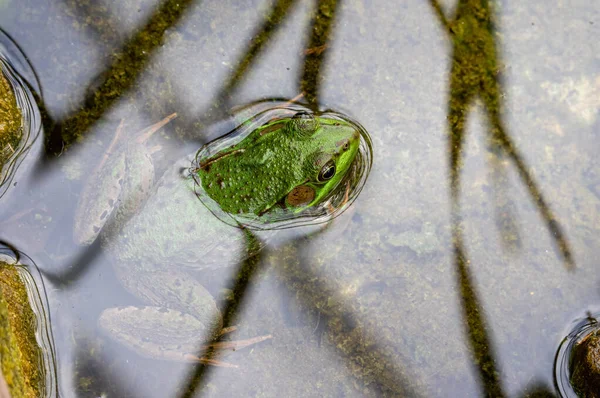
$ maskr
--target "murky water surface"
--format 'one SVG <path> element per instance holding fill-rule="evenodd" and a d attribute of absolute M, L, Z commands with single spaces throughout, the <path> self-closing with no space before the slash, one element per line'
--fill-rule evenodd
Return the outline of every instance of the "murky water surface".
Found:
<path fill-rule="evenodd" d="M 360 396 L 377 394 L 434 397 L 558 395 L 553 376 L 555 354 L 573 323 L 598 306 L 600 207 L 600 165 L 598 161 L 600 114 L 600 3 L 567 0 L 549 7 L 545 1 L 512 2 L 450 1 L 217 1 L 113 2 L 0 0 L 0 27 L 8 34 L 0 49 L 36 95 L 44 130 L 17 162 L 9 183 L 0 187 L 0 241 L 28 255 L 40 271 L 47 294 L 60 396 Z M 134 295 L 100 239 L 85 247 L 72 239 L 78 203 L 96 168 L 148 127 L 175 112 L 178 116 L 151 136 L 147 143 L 158 176 L 207 142 L 231 130 L 230 116 L 240 108 L 264 99 L 294 99 L 312 109 L 339 111 L 360 122 L 372 137 L 373 165 L 362 191 L 345 212 L 324 227 L 290 228 L 261 243 L 246 233 L 240 244 L 266 246 L 254 256 L 240 256 L 233 266 L 195 270 L 189 280 L 199 281 L 215 299 L 227 326 L 238 326 L 221 340 L 238 341 L 270 336 L 263 341 L 216 358 L 218 367 L 192 361 L 211 334 L 197 335 L 197 348 L 174 359 L 127 347 L 98 326 L 102 314 L 112 307 L 143 307 L 148 303 Z M 220 256 L 224 246 L 212 252 L 199 244 L 198 257 Z M 168 271 L 156 284 L 169 285 Z M 175 215 L 154 223 L 177 222 Z M 135 281 L 135 260 L 128 281 Z M 147 332 L 165 329 L 158 323 Z"/>

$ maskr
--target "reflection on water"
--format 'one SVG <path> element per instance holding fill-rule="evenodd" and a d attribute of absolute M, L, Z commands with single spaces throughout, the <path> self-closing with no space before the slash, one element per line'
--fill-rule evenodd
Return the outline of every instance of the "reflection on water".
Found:
<path fill-rule="evenodd" d="M 506 200 L 506 186 L 498 186 L 502 183 L 506 184 L 506 172 L 503 158 L 508 157 L 515 165 L 533 200 L 542 215 L 567 267 L 574 267 L 571 250 L 559 224 L 556 220 L 519 152 L 507 131 L 503 120 L 502 83 L 499 77 L 498 53 L 495 36 L 498 26 L 492 4 L 485 1 L 473 0 L 460 0 L 454 12 L 454 19 L 448 22 L 438 1 L 431 0 L 432 7 L 452 41 L 452 66 L 450 70 L 448 117 L 450 179 L 451 229 L 455 265 L 465 327 L 473 357 L 473 363 L 477 365 L 482 394 L 486 396 L 503 397 L 505 389 L 498 369 L 495 346 L 491 339 L 489 326 L 482 309 L 480 295 L 474 283 L 469 259 L 464 242 L 462 214 L 460 207 L 463 147 L 466 133 L 465 125 L 475 97 L 479 97 L 483 103 L 489 125 L 487 143 L 493 170 L 491 183 L 495 194 L 496 216 L 501 215 L 502 221 L 497 222 L 503 242 L 506 246 L 514 248 L 519 245 L 519 237 L 512 202 Z"/>
<path fill-rule="evenodd" d="M 76 210 L 73 237 L 75 242 L 81 245 L 91 245 L 102 231 L 107 234 L 112 220 L 120 224 L 126 223 L 142 206 L 150 193 L 155 177 L 155 171 L 151 156 L 156 149 L 149 148 L 147 142 L 151 136 L 172 120 L 177 114 L 173 114 L 131 136 L 123 136 L 124 120 L 121 121 L 110 144 L 99 163 L 93 170 L 89 179 L 80 195 Z"/>
<path fill-rule="evenodd" d="M 1 4 L 0 23 L 24 47 L 46 90 L 41 108 L 48 112 L 45 162 L 37 162 L 33 172 L 18 176 L 0 205 L 0 237 L 31 254 L 51 285 L 50 309 L 61 315 L 54 324 L 62 388 L 66 395 L 100 396 L 298 395 L 350 396 L 392 394 L 408 396 L 552 396 L 554 353 L 571 316 L 597 301 L 600 214 L 597 187 L 598 66 L 597 62 L 598 6 L 567 1 L 550 8 L 542 1 L 509 4 L 483 1 L 381 3 L 328 1 L 172 2 L 83 3 L 26 1 Z M 149 138 L 154 168 L 176 181 L 192 159 L 176 162 L 230 129 L 218 123 L 232 106 L 266 98 L 294 98 L 300 94 L 312 109 L 336 108 L 357 118 L 372 135 L 375 163 L 359 199 L 331 224 L 307 230 L 283 230 L 274 239 L 265 231 L 187 233 L 184 242 L 167 238 L 143 251 L 129 250 L 162 226 L 187 221 L 190 213 L 177 208 L 179 197 L 163 184 L 164 203 L 151 198 L 144 208 L 171 209 L 166 214 L 156 211 L 125 225 L 128 239 L 100 240 L 83 248 L 71 242 L 76 206 L 84 185 L 97 182 L 94 170 L 113 149 L 110 144 L 122 121 L 124 142 L 133 141 L 135 133 L 175 111 L 179 116 Z M 221 330 L 216 313 L 221 312 L 224 324 L 239 326 L 227 342 L 272 335 L 270 340 L 224 359 L 238 369 L 159 360 L 170 340 L 151 322 L 153 317 L 210 307 L 209 327 L 190 340 L 191 354 L 213 360 L 213 351 L 200 345 Z M 142 309 L 140 327 L 116 326 L 117 341 L 128 341 L 131 350 L 107 336 L 97 323 L 124 307 L 128 317 Z M 216 235 L 233 243 L 227 250 L 204 246 Z M 152 305 L 173 298 L 182 305 L 162 312 Z M 182 268 L 176 256 L 196 258 Z M 201 261 L 212 262 L 210 267 L 193 269 Z M 168 334 L 194 330 L 179 326 Z M 170 326 L 189 324 L 184 316 Z"/>
<path fill-rule="evenodd" d="M 130 146 L 125 147 L 126 154 L 114 153 L 116 164 L 109 158 L 90 181 L 92 191 L 86 186 L 76 214 L 75 225 L 80 225 L 77 216 L 99 216 L 91 224 L 100 235 L 102 249 L 110 255 L 118 279 L 128 292 L 142 301 L 144 307 L 124 306 L 105 309 L 99 316 L 99 326 L 122 344 L 149 358 L 177 360 L 193 360 L 226 366 L 212 358 L 208 360 L 202 355 L 192 356 L 198 344 L 223 334 L 221 315 L 210 292 L 196 279 L 194 274 L 209 269 L 220 269 L 254 255 L 260 247 L 244 243 L 243 232 L 218 220 L 198 201 L 192 187 L 195 181 L 180 172 L 189 170 L 195 175 L 199 169 L 212 171 L 197 177 L 204 186 L 222 190 L 224 184 L 234 185 L 234 192 L 249 188 L 242 199 L 235 199 L 226 195 L 210 198 L 215 205 L 229 211 L 226 207 L 247 199 L 255 201 L 264 219 L 252 220 L 267 225 L 280 211 L 287 210 L 292 216 L 307 218 L 304 211 L 289 210 L 289 197 L 297 185 L 325 189 L 329 185 L 324 181 L 315 181 L 314 162 L 326 155 L 323 166 L 331 162 L 337 171 L 328 177 L 332 183 L 339 174 L 339 180 L 320 198 L 317 193 L 313 207 L 334 208 L 328 213 L 329 219 L 338 215 L 334 206 L 345 208 L 362 188 L 367 176 L 362 174 L 369 164 L 352 167 L 354 163 L 370 159 L 371 154 L 356 155 L 362 140 L 369 140 L 366 132 L 333 112 L 311 115 L 297 106 L 280 106 L 275 109 L 266 109 L 258 115 L 247 114 L 226 141 L 214 141 L 218 149 L 204 166 L 201 160 L 193 170 L 189 155 L 175 162 L 153 187 L 147 187 L 154 177 L 142 178 L 134 174 L 153 165 L 147 153 L 135 154 L 136 149 Z M 266 185 L 278 196 L 272 202 L 269 195 L 260 195 L 256 188 Z M 302 158 L 306 158 L 294 173 L 287 172 Z M 229 346 L 239 348 L 250 343 L 232 342 Z M 277 178 L 282 177 L 283 192 L 278 192 Z M 232 159 L 237 162 L 221 167 L 221 163 Z M 262 336 L 249 341 L 260 342 L 270 336 Z M 268 138 L 275 139 L 279 146 L 274 146 Z M 285 213 L 285 221 L 292 222 L 292 218 Z M 330 145 L 335 152 L 327 152 Z M 131 198 L 139 194 L 147 197 Z M 270 172 L 261 174 L 262 168 Z"/>
<path fill-rule="evenodd" d="M 189 0 L 180 1 L 170 0 L 162 3 L 147 21 L 145 26 L 139 28 L 135 35 L 126 40 L 117 48 L 111 48 L 115 55 L 111 63 L 99 76 L 99 82 L 95 82 L 82 102 L 86 106 L 82 109 L 78 109 L 55 123 L 51 130 L 47 132 L 47 153 L 58 154 L 63 150 L 64 146 L 69 144 L 83 134 L 107 112 L 119 102 L 120 98 L 132 89 L 139 75 L 147 66 L 150 57 L 154 52 L 164 41 L 165 30 L 176 24 L 193 2 Z M 113 27 L 109 24 L 105 24 L 102 18 L 89 26 L 94 34 L 101 35 L 106 32 L 110 41 L 106 44 L 112 46 L 121 41 L 114 37 Z M 86 5 L 65 2 L 70 12 L 84 16 L 88 12 L 93 10 L 86 9 Z"/>

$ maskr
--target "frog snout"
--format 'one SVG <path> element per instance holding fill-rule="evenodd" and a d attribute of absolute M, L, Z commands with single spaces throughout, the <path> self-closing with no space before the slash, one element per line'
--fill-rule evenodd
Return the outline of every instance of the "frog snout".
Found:
<path fill-rule="evenodd" d="M 353 130 L 351 135 L 347 138 L 341 141 L 340 149 L 347 150 L 351 147 L 357 142 L 358 142 L 360 138 L 360 134 L 357 130 Z"/>
<path fill-rule="evenodd" d="M 352 130 L 344 132 L 345 137 L 341 139 L 336 142 L 336 147 L 341 150 L 341 149 L 345 150 L 349 148 L 352 144 L 359 140 L 360 136 L 359 132 L 355 129 L 350 129 Z"/>

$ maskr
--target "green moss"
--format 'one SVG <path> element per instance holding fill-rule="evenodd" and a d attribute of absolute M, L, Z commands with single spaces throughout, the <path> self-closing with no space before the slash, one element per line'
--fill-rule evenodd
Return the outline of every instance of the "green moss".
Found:
<path fill-rule="evenodd" d="M 37 397 L 41 396 L 43 381 L 43 369 L 40 348 L 35 338 L 36 320 L 35 314 L 30 306 L 26 288 L 15 266 L 0 262 L 0 342 L 0 364 L 3 374 L 13 398 L 26 397 Z"/>
<path fill-rule="evenodd" d="M 15 96 L 6 78 L 0 72 L 0 174 L 1 176 L 3 166 L 16 150 L 22 137 L 21 120 L 21 112 L 17 105 Z"/>

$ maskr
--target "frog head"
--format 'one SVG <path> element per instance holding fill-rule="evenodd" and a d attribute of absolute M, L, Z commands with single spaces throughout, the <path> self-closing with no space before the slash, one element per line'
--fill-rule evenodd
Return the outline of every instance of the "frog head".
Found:
<path fill-rule="evenodd" d="M 270 120 L 249 132 L 242 140 L 199 161 L 196 171 L 206 193 L 227 213 L 260 216 L 275 208 L 297 213 L 321 204 L 337 189 L 356 157 L 360 144 L 360 132 L 352 122 L 326 114 L 319 116 L 307 111 L 300 111 L 291 116 Z"/>

